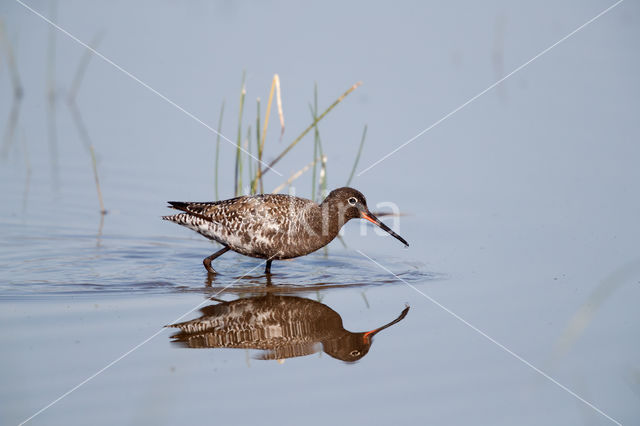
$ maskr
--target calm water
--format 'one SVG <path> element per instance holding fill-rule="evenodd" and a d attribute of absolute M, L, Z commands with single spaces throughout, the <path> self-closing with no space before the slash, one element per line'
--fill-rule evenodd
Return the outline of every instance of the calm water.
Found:
<path fill-rule="evenodd" d="M 185 424 L 211 422 L 230 424 L 614 424 L 640 422 L 640 249 L 640 150 L 637 117 L 640 106 L 640 58 L 637 47 L 640 13 L 637 3 L 626 1 L 351 182 L 366 195 L 372 210 L 388 210 L 393 202 L 404 216 L 384 219 L 411 243 L 407 250 L 393 238 L 376 234 L 368 224 L 348 223 L 343 238 L 311 256 L 274 264 L 271 280 L 263 275 L 260 261 L 229 253 L 215 261 L 220 274 L 209 280 L 200 261 L 218 247 L 190 231 L 161 220 L 167 200 L 214 200 L 215 133 L 97 56 L 89 61 L 75 100 L 79 117 L 66 102 L 85 49 L 15 1 L 0 3 L 0 15 L 14 54 L 24 96 L 16 102 L 5 47 L 0 56 L 0 195 L 0 424 L 19 424 L 65 394 L 74 391 L 34 417 L 28 424 Z M 276 115 L 271 117 L 264 158 L 271 160 L 309 124 L 314 81 L 318 83 L 320 110 L 358 80 L 365 83 L 320 123 L 330 189 L 346 183 L 365 123 L 368 137 L 358 169 L 362 171 L 614 3 L 599 1 L 517 5 L 506 3 L 405 4 L 389 9 L 368 4 L 192 3 L 187 7 L 157 2 L 95 4 L 28 2 L 85 43 L 100 37 L 97 47 L 102 54 L 210 126 L 216 127 L 222 101 L 226 100 L 222 132 L 235 142 L 242 71 L 247 70 L 247 95 L 242 130 L 255 126 L 256 96 L 265 104 L 273 72 L 280 73 L 286 129 L 281 143 Z M 307 136 L 264 180 L 269 191 L 312 159 L 312 138 Z M 223 140 L 220 146 L 220 198 L 232 197 L 235 146 Z M 101 220 L 87 143 L 94 145 L 107 215 Z M 310 197 L 311 183 L 308 173 L 295 183 L 295 194 Z"/>

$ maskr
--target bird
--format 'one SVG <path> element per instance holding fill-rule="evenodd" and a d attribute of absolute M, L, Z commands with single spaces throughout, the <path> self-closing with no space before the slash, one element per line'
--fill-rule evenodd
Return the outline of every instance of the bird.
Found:
<path fill-rule="evenodd" d="M 327 305 L 310 299 L 295 296 L 275 295 L 270 293 L 265 296 L 257 296 L 227 301 L 216 299 L 219 303 L 203 307 L 199 318 L 166 326 L 181 330 L 170 337 L 175 344 L 189 348 L 236 348 L 255 349 L 263 351 L 257 358 L 265 360 L 281 360 L 294 357 L 304 356 L 323 351 L 332 357 L 347 362 L 355 362 L 367 354 L 373 342 L 373 336 L 404 319 L 409 310 L 408 305 L 396 319 L 378 328 L 364 332 L 350 332 L 344 328 L 341 316 Z"/>
<path fill-rule="evenodd" d="M 210 265 L 213 260 L 230 250 L 250 257 L 266 259 L 265 275 L 271 274 L 271 264 L 273 260 L 285 260 L 307 255 L 329 244 L 337 235 L 342 226 L 351 219 L 362 218 L 381 228 L 408 247 L 407 241 L 397 234 L 370 212 L 364 195 L 358 190 L 348 187 L 343 187 L 332 190 L 320 204 L 311 200 L 284 194 L 261 194 L 237 197 L 226 200 L 211 202 L 190 202 L 168 201 L 169 207 L 183 212 L 161 218 L 193 230 L 206 237 L 223 245 L 222 249 L 205 258 L 202 262 L 209 274 L 217 274 L 216 270 Z"/>

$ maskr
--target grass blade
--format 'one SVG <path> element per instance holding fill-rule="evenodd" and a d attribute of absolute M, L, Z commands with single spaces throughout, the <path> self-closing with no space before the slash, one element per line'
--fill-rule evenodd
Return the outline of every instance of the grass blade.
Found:
<path fill-rule="evenodd" d="M 324 156 L 319 130 L 317 123 L 314 127 L 314 154 L 313 158 L 321 158 Z M 318 96 L 317 83 L 314 83 L 314 101 L 313 106 L 310 105 L 311 116 L 313 121 L 316 121 L 317 117 L 318 105 Z M 312 179 L 312 200 L 316 202 L 316 180 L 317 172 L 316 170 L 317 164 L 314 164 Z"/>
<path fill-rule="evenodd" d="M 260 119 L 261 115 L 260 108 L 260 99 L 258 96 L 257 100 L 256 133 L 256 139 L 258 160 L 256 166 L 256 176 L 261 166 L 260 162 L 262 154 L 261 150 L 260 137 Z M 257 193 L 257 189 L 254 185 L 255 175 L 250 178 L 251 185 L 250 192 L 252 195 Z"/>
<path fill-rule="evenodd" d="M 91 50 L 86 49 L 79 63 L 71 88 L 67 97 L 67 104 L 72 114 L 72 117 L 78 131 L 80 138 L 90 155 L 95 184 L 100 207 L 100 212 L 103 217 L 107 213 L 104 204 L 97 167 L 97 159 L 94 147 L 88 131 L 76 102 L 76 99 L 90 61 L 93 56 Z M 102 38 L 102 33 L 98 33 L 93 39 L 90 45 L 94 49 Z"/>
<path fill-rule="evenodd" d="M 215 194 L 216 200 L 219 200 L 219 157 L 220 141 L 221 127 L 223 119 L 225 105 L 225 101 L 223 99 L 222 103 L 219 117 L 217 133 L 216 141 L 215 160 Z"/>
<path fill-rule="evenodd" d="M 262 130 L 262 136 L 261 140 L 258 154 L 261 161 L 263 152 L 270 115 L 273 96 L 276 84 L 276 78 L 279 82 L 279 78 L 276 73 L 273 78 L 269 95 L 265 117 L 264 126 Z M 257 172 L 255 177 L 252 183 L 252 191 L 257 191 L 257 186 L 259 181 L 260 187 L 260 192 L 263 193 L 264 191 L 262 176 L 263 174 L 261 164 L 259 164 Z"/>
<path fill-rule="evenodd" d="M 284 182 L 273 190 L 272 193 L 273 194 L 279 193 L 282 189 L 289 185 L 307 171 L 313 166 L 320 160 L 327 162 L 326 161 L 326 157 L 322 158 L 323 159 L 317 158 L 315 159 L 293 174 Z"/>
<path fill-rule="evenodd" d="M 104 205 L 97 168 L 97 161 L 94 147 L 79 109 L 74 101 L 70 100 L 68 104 L 70 110 L 72 114 L 72 118 L 75 124 L 81 139 L 86 148 L 89 152 L 91 160 L 95 183 L 100 206 L 100 213 L 103 215 L 107 213 Z"/>
<path fill-rule="evenodd" d="M 279 75 L 275 73 L 274 78 L 276 89 L 276 96 L 279 118 L 280 118 L 281 130 L 280 139 L 281 141 L 285 130 L 284 116 L 283 112 L 281 96 L 280 83 Z"/>
<path fill-rule="evenodd" d="M 242 121 L 244 105 L 244 102 L 246 94 L 245 80 L 246 76 L 246 72 L 244 70 L 242 80 L 242 85 L 239 110 L 238 127 L 237 143 L 236 158 L 235 169 L 234 190 L 235 196 L 239 196 L 241 194 L 242 180 L 242 155 Z"/>
<path fill-rule="evenodd" d="M 85 50 L 79 64 L 67 96 L 68 101 L 76 99 L 78 91 L 86 73 L 90 60 L 94 56 L 92 51 L 86 48 Z M 100 43 L 104 35 L 104 31 L 99 31 L 94 37 L 89 44 L 92 49 L 96 49 Z"/>
<path fill-rule="evenodd" d="M 321 120 L 347 96 L 361 85 L 361 81 L 352 86 L 339 97 L 319 116 L 296 138 L 287 147 L 283 152 L 279 155 L 269 164 L 269 168 L 271 168 L 283 158 L 304 136 Z M 266 173 L 267 169 L 262 174 Z"/>
<path fill-rule="evenodd" d="M 94 148 L 92 144 L 89 147 L 90 151 L 92 164 L 93 168 L 94 176 L 100 207 L 100 211 L 102 215 L 106 214 L 107 212 L 104 205 L 99 178 L 97 170 L 97 162 Z"/>
<path fill-rule="evenodd" d="M 15 97 L 22 97 L 23 88 L 17 66 L 12 46 L 5 29 L 4 23 L 0 18 L 0 43 L 5 51 L 7 67 L 9 72 Z"/>
<path fill-rule="evenodd" d="M 20 107 L 24 92 L 19 73 L 12 45 L 5 30 L 4 22 L 0 19 L 0 45 L 5 54 L 7 67 L 10 76 L 13 89 L 13 101 L 6 125 L 5 131 L 3 137 L 3 143 L 1 155 L 4 159 L 8 154 L 14 139 L 20 111 Z"/>
<path fill-rule="evenodd" d="M 317 175 L 317 165 L 315 162 L 313 166 L 312 177 L 311 199 L 310 200 L 315 201 L 316 175 Z M 318 154 L 318 145 L 317 140 L 318 134 L 317 129 L 314 133 L 314 143 L 313 158 L 317 158 Z"/>
<path fill-rule="evenodd" d="M 50 159 L 52 166 L 52 174 L 53 184 L 55 188 L 59 188 L 59 162 L 57 120 L 57 107 L 56 72 L 56 30 L 52 25 L 49 29 L 47 53 L 47 66 L 46 70 L 47 76 L 46 94 L 48 102 L 47 107 L 48 138 L 49 140 Z M 54 22 L 57 20 L 57 14 L 58 6 L 56 0 L 50 3 L 51 8 L 50 13 Z"/>
<path fill-rule="evenodd" d="M 321 163 L 321 167 L 319 181 L 319 199 L 324 199 L 328 195 L 327 188 L 327 157 L 323 155 Z"/>
<path fill-rule="evenodd" d="M 247 153 L 247 160 L 248 178 L 248 182 L 250 182 L 253 177 L 253 167 L 251 159 L 252 154 L 251 141 L 252 129 L 250 124 L 248 127 L 246 136 L 245 141 L 245 150 Z"/>
<path fill-rule="evenodd" d="M 365 125 L 364 128 L 360 144 L 357 155 L 355 159 L 351 173 L 349 177 L 345 186 L 349 186 L 352 180 L 354 175 L 361 155 L 367 132 L 367 125 Z"/>

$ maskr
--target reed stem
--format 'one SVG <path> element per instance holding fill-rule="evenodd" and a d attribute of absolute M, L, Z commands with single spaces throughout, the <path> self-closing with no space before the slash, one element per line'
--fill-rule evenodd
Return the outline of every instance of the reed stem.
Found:
<path fill-rule="evenodd" d="M 246 94 L 245 80 L 246 76 L 246 72 L 244 70 L 242 80 L 242 86 L 240 98 L 238 125 L 237 145 L 236 156 L 235 171 L 234 190 L 235 196 L 239 196 L 241 194 L 242 182 L 242 146 L 242 121 L 244 105 L 244 102 Z"/>
<path fill-rule="evenodd" d="M 367 125 L 365 125 L 364 128 L 360 144 L 357 155 L 354 162 L 351 173 L 349 177 L 345 186 L 349 186 L 352 180 L 354 175 L 361 155 L 367 132 Z"/>
<path fill-rule="evenodd" d="M 245 141 L 245 151 L 248 153 L 247 156 L 248 182 L 251 182 L 253 177 L 253 167 L 251 159 L 252 159 L 252 152 L 251 143 L 252 129 L 250 124 L 247 130 Z"/>
<path fill-rule="evenodd" d="M 256 166 L 256 175 L 261 166 L 261 161 L 262 153 L 260 141 L 260 122 L 261 118 L 260 105 L 260 99 L 258 96 L 257 101 L 257 105 L 256 128 L 256 141 L 258 160 Z M 255 176 L 250 178 L 251 185 L 250 192 L 252 195 L 257 193 L 257 188 L 254 187 L 254 180 Z"/>
<path fill-rule="evenodd" d="M 95 151 L 93 145 L 89 146 L 91 156 L 92 166 L 93 166 L 94 178 L 100 206 L 100 211 L 102 215 L 105 215 L 107 212 L 104 205 L 99 178 L 97 170 L 97 163 Z"/>
<path fill-rule="evenodd" d="M 280 120 L 281 127 L 280 140 L 282 139 L 285 129 L 284 117 L 281 96 L 280 83 L 279 74 L 274 74 L 274 80 L 276 88 L 276 96 L 278 112 Z"/>
<path fill-rule="evenodd" d="M 319 116 L 296 138 L 287 147 L 284 151 L 280 154 L 269 164 L 269 168 L 260 174 L 259 178 L 283 158 L 305 135 L 321 120 L 347 96 L 356 89 L 363 83 L 359 82 L 353 85 L 333 102 L 323 113 Z"/>
<path fill-rule="evenodd" d="M 314 158 L 320 158 L 324 157 L 324 155 L 318 126 L 317 123 L 314 127 Z M 317 120 L 318 102 L 318 96 L 317 83 L 314 83 L 314 103 L 312 107 L 310 104 L 310 109 L 313 121 Z M 316 169 L 317 164 L 315 164 L 314 167 L 312 179 L 312 200 L 316 202 L 316 178 L 317 174 Z"/>
<path fill-rule="evenodd" d="M 273 97 L 276 85 L 276 80 L 280 81 L 277 74 L 275 74 L 272 80 L 265 118 L 264 126 L 262 130 L 262 137 L 260 143 L 259 152 L 258 152 L 260 161 L 261 160 L 265 142 L 267 129 L 268 127 Z M 257 191 L 257 186 L 259 181 L 260 187 L 260 192 L 263 193 L 264 191 L 262 177 L 263 173 L 261 163 L 259 163 L 257 172 L 255 177 L 252 183 L 252 191 Z"/>
<path fill-rule="evenodd" d="M 221 127 L 224 114 L 225 102 L 223 99 L 220 112 L 219 117 L 217 133 L 216 141 L 215 160 L 215 194 L 216 200 L 219 200 L 219 159 L 220 143 Z"/>
<path fill-rule="evenodd" d="M 319 161 L 319 160 L 326 161 L 326 157 L 324 158 L 317 158 L 315 159 L 293 174 L 284 182 L 277 187 L 272 191 L 272 195 L 278 193 L 283 189 L 301 176 Z"/>

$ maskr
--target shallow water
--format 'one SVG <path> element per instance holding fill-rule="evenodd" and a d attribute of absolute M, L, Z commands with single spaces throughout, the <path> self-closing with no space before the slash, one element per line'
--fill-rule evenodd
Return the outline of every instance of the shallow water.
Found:
<path fill-rule="evenodd" d="M 383 218 L 411 244 L 406 250 L 394 238 L 373 232 L 370 224 L 348 223 L 343 239 L 309 256 L 273 264 L 271 277 L 264 276 L 262 261 L 228 253 L 213 262 L 220 275 L 208 278 L 201 261 L 219 247 L 188 230 L 161 220 L 167 200 L 213 200 L 215 134 L 106 62 L 92 58 L 76 99 L 90 142 L 95 146 L 107 215 L 100 217 L 89 155 L 66 100 L 84 49 L 56 31 L 53 83 L 47 83 L 49 26 L 18 3 L 2 2 L 0 12 L 14 48 L 24 92 L 14 133 L 11 138 L 12 86 L 5 54 L 0 61 L 0 118 L 4 156 L 0 164 L 0 424 L 177 424 L 208 423 L 357 424 L 637 424 L 640 419 L 640 313 L 637 301 L 640 296 L 640 178 L 637 115 L 640 105 L 638 38 L 640 7 L 626 1 L 355 180 L 373 210 L 388 210 L 391 201 L 405 216 Z M 359 170 L 366 168 L 607 7 L 603 4 L 578 2 L 508 6 L 501 3 L 377 6 L 365 3 L 337 5 L 198 3 L 181 8 L 173 4 L 113 2 L 98 5 L 60 1 L 54 11 L 49 3 L 28 3 L 85 42 L 104 29 L 100 52 L 214 128 L 222 99 L 227 99 L 223 133 L 235 141 L 241 73 L 248 69 L 245 126 L 255 123 L 255 96 L 265 101 L 273 72 L 280 73 L 286 125 L 284 140 L 273 115 L 264 158 L 273 159 L 310 121 L 308 106 L 317 80 L 321 108 L 359 79 L 365 82 L 319 125 L 328 164 L 329 188 L 345 185 L 365 122 L 370 126 Z M 299 144 L 264 181 L 271 190 L 312 159 L 311 137 Z M 221 142 L 220 198 L 231 198 L 234 146 Z M 182 337 L 169 325 L 203 318 L 197 332 Z M 298 196 L 311 196 L 308 175 L 295 184 Z M 399 318 L 367 341 L 364 334 Z M 46 93 L 53 88 L 53 115 Z"/>

